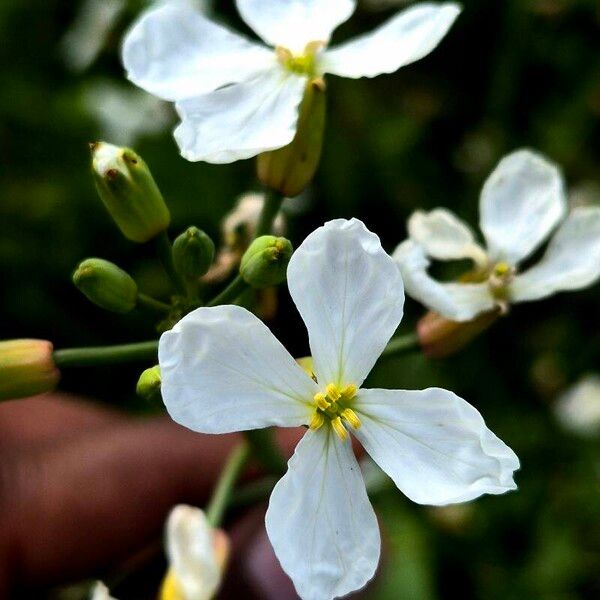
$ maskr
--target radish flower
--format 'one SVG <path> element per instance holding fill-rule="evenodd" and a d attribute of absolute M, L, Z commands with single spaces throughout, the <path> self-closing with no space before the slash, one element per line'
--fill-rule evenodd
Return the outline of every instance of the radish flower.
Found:
<path fill-rule="evenodd" d="M 376 520 L 348 434 L 353 433 L 376 462 L 411 500 L 422 504 L 443 505 L 471 500 L 485 493 L 500 494 L 516 488 L 512 474 L 520 465 L 514 453 L 488 429 L 477 409 L 443 388 L 418 391 L 367 389 L 361 387 L 403 317 L 404 289 L 398 268 L 381 247 L 379 239 L 358 220 L 333 220 L 309 235 L 293 255 L 288 268 L 288 285 L 293 299 L 307 327 L 314 368 L 314 378 L 306 373 L 259 319 L 238 305 L 196 309 L 161 337 L 159 348 L 164 403 L 173 419 L 195 431 L 216 434 L 275 426 L 308 428 L 288 465 L 288 471 L 273 490 L 266 518 L 267 532 L 278 558 L 303 600 L 325 600 L 340 597 L 364 586 L 373 577 L 380 555 L 380 537 Z"/>
<path fill-rule="evenodd" d="M 407 293 L 429 308 L 454 321 L 470 321 L 479 314 L 499 308 L 506 313 L 510 304 L 541 299 L 561 291 L 581 289 L 594 283 L 600 276 L 600 207 L 577 207 L 566 217 L 567 203 L 563 180 L 557 167 L 538 154 L 520 149 L 504 158 L 485 183 L 480 200 L 480 226 L 486 241 L 487 249 L 477 243 L 469 227 L 448 210 L 441 208 L 426 213 L 418 210 L 408 221 L 409 239 L 398 246 L 393 256 L 400 266 Z M 442 260 L 471 259 L 476 267 L 462 282 L 440 283 L 428 274 L 429 258 Z M 534 266 L 521 271 L 518 265 L 527 258 L 550 236 L 557 226 L 543 258 Z"/>
<path fill-rule="evenodd" d="M 296 130 L 299 107 L 308 82 L 322 77 L 327 73 L 352 78 L 369 77 L 392 72 L 429 54 L 446 34 L 460 12 L 459 6 L 451 2 L 439 4 L 428 2 L 418 4 L 400 13 L 371 33 L 331 49 L 328 46 L 332 31 L 354 13 L 356 0 L 236 0 L 237 7 L 243 19 L 267 45 L 255 42 L 218 24 L 184 3 L 165 4 L 144 13 L 126 36 L 123 49 L 123 61 L 129 80 L 154 95 L 173 102 L 182 121 L 174 133 L 182 155 L 187 160 L 227 163 L 286 146 L 293 140 Z"/>

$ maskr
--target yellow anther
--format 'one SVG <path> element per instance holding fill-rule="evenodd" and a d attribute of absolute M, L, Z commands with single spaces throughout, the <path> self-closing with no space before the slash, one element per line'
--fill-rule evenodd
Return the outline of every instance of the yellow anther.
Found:
<path fill-rule="evenodd" d="M 159 596 L 160 600 L 184 600 L 184 595 L 179 582 L 176 577 L 172 569 L 169 569 L 161 587 Z"/>
<path fill-rule="evenodd" d="M 353 384 L 349 384 L 342 389 L 341 394 L 342 398 L 345 400 L 350 400 L 355 397 L 356 394 L 358 390 L 357 386 Z"/>
<path fill-rule="evenodd" d="M 361 421 L 357 415 L 352 409 L 347 408 L 342 411 L 341 416 L 344 420 L 348 422 L 354 429 L 358 429 L 361 425 Z"/>
<path fill-rule="evenodd" d="M 322 393 L 317 393 L 314 397 L 314 401 L 317 407 L 322 410 L 327 410 L 330 406 L 330 402 L 328 401 L 326 396 Z"/>
<path fill-rule="evenodd" d="M 342 441 L 344 441 L 347 439 L 348 433 L 342 422 L 341 418 L 339 416 L 331 420 L 331 425 L 335 432 Z"/>
<path fill-rule="evenodd" d="M 319 429 L 324 423 L 325 419 L 324 415 L 320 412 L 316 411 L 313 416 L 309 425 L 309 429 L 315 430 Z"/>
<path fill-rule="evenodd" d="M 494 268 L 494 274 L 498 277 L 502 277 L 508 274 L 509 274 L 512 269 L 508 264 L 504 262 L 499 262 L 501 263 L 496 264 Z"/>
<path fill-rule="evenodd" d="M 326 392 L 327 396 L 332 402 L 336 402 L 341 398 L 341 394 L 338 388 L 335 384 L 328 384 L 326 387 Z"/>

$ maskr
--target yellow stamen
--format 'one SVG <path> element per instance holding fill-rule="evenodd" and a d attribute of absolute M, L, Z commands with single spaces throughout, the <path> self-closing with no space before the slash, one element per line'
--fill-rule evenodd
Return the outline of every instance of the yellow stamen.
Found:
<path fill-rule="evenodd" d="M 357 386 L 353 384 L 349 384 L 342 389 L 341 394 L 342 398 L 345 400 L 350 400 L 355 397 L 356 394 L 358 390 Z"/>
<path fill-rule="evenodd" d="M 331 425 L 335 432 L 342 441 L 344 441 L 347 439 L 348 433 L 342 422 L 341 418 L 339 416 L 331 420 Z"/>
<path fill-rule="evenodd" d="M 161 587 L 159 596 L 160 600 L 184 600 L 184 596 L 179 582 L 177 579 L 173 570 L 169 569 L 164 579 Z"/>
<path fill-rule="evenodd" d="M 322 393 L 317 393 L 314 397 L 314 401 L 317 407 L 322 410 L 327 410 L 330 406 L 330 402 L 328 401 L 326 396 Z"/>
<path fill-rule="evenodd" d="M 348 422 L 355 430 L 361 427 L 361 422 L 359 418 L 355 412 L 351 408 L 347 408 L 342 411 L 341 416 L 344 420 Z"/>
<path fill-rule="evenodd" d="M 326 387 L 326 393 L 328 397 L 332 402 L 336 402 L 341 398 L 341 394 L 338 388 L 335 384 L 328 384 Z"/>
<path fill-rule="evenodd" d="M 504 262 L 499 262 L 501 263 L 496 264 L 494 268 L 494 274 L 498 277 L 502 277 L 506 275 L 511 271 L 511 267 L 508 264 Z"/>
<path fill-rule="evenodd" d="M 324 415 L 320 412 L 316 411 L 313 416 L 309 425 L 309 429 L 315 430 L 319 429 L 324 423 L 325 419 Z"/>

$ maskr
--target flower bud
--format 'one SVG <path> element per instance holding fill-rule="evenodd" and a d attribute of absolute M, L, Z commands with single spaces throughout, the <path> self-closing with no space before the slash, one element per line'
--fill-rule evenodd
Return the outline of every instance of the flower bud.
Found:
<path fill-rule="evenodd" d="M 433 311 L 428 312 L 417 324 L 417 334 L 424 353 L 428 358 L 444 358 L 458 352 L 466 346 L 481 333 L 490 327 L 500 315 L 500 310 L 493 310 L 482 314 L 468 322 L 457 322 L 451 321 Z"/>
<path fill-rule="evenodd" d="M 208 271 L 213 262 L 215 253 L 215 247 L 214 243 L 206 233 L 199 229 L 192 226 L 187 229 L 184 233 L 177 237 L 173 244 L 173 258 L 175 267 L 177 271 L 185 281 L 196 281 Z"/>
<path fill-rule="evenodd" d="M 130 312 L 136 306 L 138 293 L 137 285 L 130 275 L 111 262 L 97 258 L 90 258 L 81 262 L 73 274 L 72 279 L 77 288 L 93 303 L 109 311 L 120 313 Z"/>
<path fill-rule="evenodd" d="M 161 379 L 161 374 L 159 364 L 143 371 L 137 383 L 136 392 L 138 396 L 147 401 L 153 401 L 160 393 L 162 380 Z"/>
<path fill-rule="evenodd" d="M 60 374 L 53 359 L 53 347 L 50 342 L 42 340 L 23 339 L 4 341 L 0 342 L 0 400 L 5 400 L 30 396 L 54 390 L 60 378 Z"/>
<path fill-rule="evenodd" d="M 257 238 L 243 255 L 240 267 L 240 272 L 244 280 L 253 287 L 259 289 L 277 285 L 285 281 L 287 267 L 293 251 L 292 243 L 285 238 L 267 235 Z"/>
<path fill-rule="evenodd" d="M 135 242 L 143 243 L 149 240 L 167 228 L 170 222 L 170 213 L 148 167 L 139 155 L 129 148 L 122 148 L 102 142 L 91 144 L 92 154 L 92 170 L 98 192 L 105 206 L 125 237 Z"/>
<path fill-rule="evenodd" d="M 312 180 L 320 160 L 325 122 L 326 107 L 325 96 L 325 82 L 321 79 L 314 79 L 308 83 L 300 109 L 296 134 L 292 142 L 287 147 L 259 154 L 257 166 L 259 180 L 266 186 L 275 190 L 288 197 L 298 196 Z"/>

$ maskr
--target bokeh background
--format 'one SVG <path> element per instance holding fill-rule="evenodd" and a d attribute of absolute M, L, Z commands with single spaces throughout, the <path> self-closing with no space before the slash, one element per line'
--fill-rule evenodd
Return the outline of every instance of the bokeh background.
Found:
<path fill-rule="evenodd" d="M 100 255 L 131 271 L 145 292 L 167 296 L 167 283 L 156 264 L 151 247 L 134 245 L 122 238 L 98 200 L 90 175 L 88 142 L 97 139 L 131 144 L 146 158 L 173 212 L 173 235 L 193 223 L 219 239 L 219 223 L 240 194 L 256 188 L 253 161 L 221 166 L 188 163 L 179 156 L 170 132 L 176 120 L 171 108 L 138 91 L 124 79 L 119 57 L 121 35 L 145 3 L 104 0 L 11 0 L 0 3 L 0 338 L 37 337 L 52 340 L 57 348 L 145 340 L 156 334 L 144 315 L 115 316 L 92 307 L 71 284 L 70 275 L 79 259 Z M 322 164 L 313 186 L 302 199 L 288 205 L 288 234 L 296 244 L 317 225 L 332 217 L 361 217 L 390 251 L 405 237 L 405 221 L 413 209 L 446 206 L 476 226 L 479 189 L 501 155 L 525 145 L 547 154 L 563 167 L 574 204 L 600 203 L 600 7 L 597 0 L 464 0 L 464 13 L 438 49 L 424 60 L 393 75 L 370 80 L 328 79 L 329 114 Z M 459 355 L 443 361 L 429 361 L 417 355 L 383 362 L 372 374 L 370 385 L 401 388 L 448 387 L 477 406 L 492 429 L 522 458 L 518 492 L 446 509 L 431 509 L 414 505 L 397 492 L 386 489 L 375 497 L 388 551 L 369 597 L 378 600 L 410 599 L 565 600 L 600 597 L 600 445 L 598 435 L 578 431 L 556 417 L 560 395 L 586 375 L 600 370 L 599 286 L 590 289 L 518 307 Z M 141 366 L 66 372 L 60 387 L 135 411 L 149 410 L 135 399 L 134 388 Z M 268 324 L 296 356 L 308 353 L 298 316 L 282 288 L 278 315 Z M 355 17 L 336 32 L 334 42 L 374 27 L 405 2 L 363 0 Z M 229 0 L 205 4 L 233 26 L 246 31 Z M 401 332 L 409 332 L 424 309 L 410 300 Z"/>

